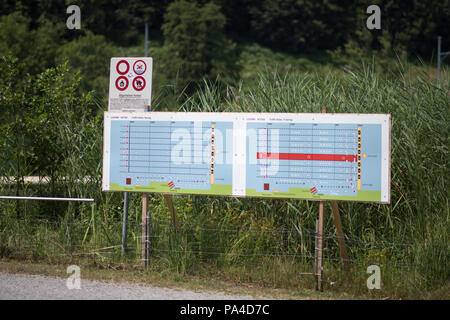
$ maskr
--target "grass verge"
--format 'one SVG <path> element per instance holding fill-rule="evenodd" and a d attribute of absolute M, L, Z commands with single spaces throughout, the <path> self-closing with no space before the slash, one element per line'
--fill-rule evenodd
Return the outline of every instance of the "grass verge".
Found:
<path fill-rule="evenodd" d="M 124 282 L 138 285 L 162 287 L 178 290 L 189 290 L 197 292 L 217 293 L 218 292 L 233 295 L 249 295 L 255 298 L 293 300 L 316 299 L 365 299 L 369 297 L 361 296 L 355 297 L 345 292 L 340 293 L 326 292 L 319 292 L 309 289 L 296 290 L 281 288 L 273 288 L 267 287 L 253 283 L 237 283 L 233 281 L 226 281 L 214 276 L 210 276 L 204 277 L 196 275 L 186 275 L 180 276 L 180 274 L 145 271 L 141 268 L 137 266 L 122 265 L 110 266 L 101 266 L 90 264 L 80 264 L 81 272 L 81 279 L 97 280 L 107 282 Z M 0 259 L 0 273 L 29 274 L 65 278 L 69 277 L 66 271 L 69 264 L 56 264 L 40 263 L 7 259 Z"/>

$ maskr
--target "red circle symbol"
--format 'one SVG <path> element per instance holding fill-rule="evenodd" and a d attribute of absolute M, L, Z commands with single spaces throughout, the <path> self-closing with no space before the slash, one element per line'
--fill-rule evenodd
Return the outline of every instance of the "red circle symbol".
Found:
<path fill-rule="evenodd" d="M 121 76 L 117 78 L 115 82 L 115 85 L 118 90 L 123 91 L 128 88 L 129 83 L 127 78 L 123 76 Z"/>
<path fill-rule="evenodd" d="M 137 60 L 133 65 L 133 70 L 136 74 L 141 75 L 145 73 L 146 69 L 146 63 L 142 60 Z"/>
<path fill-rule="evenodd" d="M 119 74 L 123 75 L 127 73 L 129 71 L 130 67 L 128 61 L 124 60 L 120 60 L 117 64 L 116 66 L 116 70 Z M 125 71 L 123 71 L 123 67 L 120 65 L 125 65 Z"/>
<path fill-rule="evenodd" d="M 138 76 L 134 78 L 132 83 L 133 87 L 136 91 L 142 91 L 145 87 L 146 83 L 144 78 L 140 76 Z"/>

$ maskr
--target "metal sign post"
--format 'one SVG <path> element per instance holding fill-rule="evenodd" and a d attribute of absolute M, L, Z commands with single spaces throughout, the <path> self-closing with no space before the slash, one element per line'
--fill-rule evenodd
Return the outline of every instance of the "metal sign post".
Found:
<path fill-rule="evenodd" d="M 115 110 L 124 112 L 143 111 L 151 111 L 151 102 L 152 62 L 152 58 L 147 58 L 148 50 L 148 23 L 145 24 L 145 51 L 144 58 L 111 58 L 110 75 L 109 102 L 108 110 Z M 129 200 L 129 193 L 125 190 L 124 197 L 122 237 L 122 254 L 126 253 L 128 212 Z"/>
<path fill-rule="evenodd" d="M 441 55 L 441 41 L 442 37 L 440 36 L 438 36 L 437 53 L 437 82 L 439 87 L 440 85 L 440 73 Z"/>
<path fill-rule="evenodd" d="M 446 56 L 450 55 L 450 51 L 445 52 L 441 52 L 441 47 L 442 37 L 440 36 L 438 36 L 437 51 L 437 82 L 439 87 L 440 85 L 440 77 L 441 63 L 445 58 Z M 442 60 L 441 58 L 442 56 Z"/>
<path fill-rule="evenodd" d="M 144 56 L 147 57 L 148 55 L 148 23 L 146 23 L 145 26 L 145 42 L 144 46 L 145 46 L 144 52 Z"/>

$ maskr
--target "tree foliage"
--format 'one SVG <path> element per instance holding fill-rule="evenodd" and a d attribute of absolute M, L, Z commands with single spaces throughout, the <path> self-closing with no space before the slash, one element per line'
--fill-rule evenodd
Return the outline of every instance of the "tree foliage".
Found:
<path fill-rule="evenodd" d="M 50 21 L 43 18 L 39 20 L 36 29 L 31 29 L 31 19 L 22 15 L 18 11 L 6 16 L 0 16 L 0 55 L 4 55 L 11 54 L 19 59 L 26 67 L 26 72 L 33 73 L 41 72 L 47 68 L 54 66 L 58 48 L 62 42 L 61 36 L 63 29 L 63 25 L 50 22 Z"/>
<path fill-rule="evenodd" d="M 162 28 L 165 39 L 164 45 L 167 57 L 166 58 L 171 62 L 166 65 L 167 73 L 173 77 L 179 77 L 187 84 L 196 83 L 202 79 L 214 80 L 218 77 L 223 77 L 226 75 L 229 79 L 236 75 L 237 67 L 235 63 L 236 56 L 234 49 L 234 45 L 226 36 L 224 32 L 224 27 L 226 23 L 226 18 L 220 11 L 220 7 L 212 2 L 207 3 L 203 6 L 199 6 L 195 3 L 181 0 L 173 3 L 168 7 Z"/>
<path fill-rule="evenodd" d="M 223 28 L 228 37 L 241 41 L 255 41 L 269 48 L 294 53 L 304 53 L 341 48 L 349 42 L 357 43 L 363 48 L 374 50 L 389 48 L 405 50 L 411 58 L 419 55 L 425 59 L 435 55 L 436 39 L 438 35 L 443 36 L 443 48 L 450 46 L 450 32 L 448 26 L 450 19 L 450 0 L 407 0 L 403 1 L 391 0 L 320 0 L 316 1 L 300 0 L 263 0 L 259 1 L 243 0 L 212 0 L 226 19 Z M 163 32 L 164 16 L 174 0 L 96 0 L 80 0 L 75 2 L 81 9 L 82 29 L 76 32 L 60 32 L 67 18 L 66 10 L 68 3 L 56 0 L 24 1 L 5 0 L 0 2 L 0 11 L 3 17 L 13 13 L 21 14 L 9 18 L 7 25 L 3 23 L 0 32 L 5 34 L 12 33 L 8 41 L 1 38 L 0 46 L 6 43 L 17 49 L 25 43 L 32 43 L 31 34 L 24 34 L 24 30 L 35 30 L 48 23 L 37 36 L 49 39 L 56 37 L 69 41 L 85 35 L 88 30 L 95 34 L 100 34 L 117 45 L 127 46 L 142 41 L 145 22 L 150 24 L 150 38 L 163 40 Z M 365 23 L 368 16 L 365 11 L 372 3 L 381 7 L 382 30 L 367 30 Z M 186 0 L 190 7 L 208 7 L 209 0 Z M 199 17 L 182 13 L 184 23 L 192 17 L 191 23 L 199 22 Z M 29 46 L 20 51 L 24 55 L 30 51 Z M 45 50 L 51 56 L 52 50 Z M 224 20 L 216 20 L 221 25 Z M 16 37 L 22 33 L 21 39 Z"/>
<path fill-rule="evenodd" d="M 72 70 L 80 72 L 83 76 L 80 86 L 83 91 L 86 92 L 93 90 L 106 97 L 108 92 L 108 86 L 110 59 L 115 56 L 116 48 L 108 42 L 103 35 L 94 35 L 91 31 L 87 31 L 85 35 L 66 43 L 58 49 L 58 55 L 57 62 L 62 63 L 67 60 Z"/>
<path fill-rule="evenodd" d="M 345 42 L 351 28 L 351 1 L 336 1 L 322 0 L 318 1 L 298 0 L 292 0 L 276 1 L 264 0 L 250 7 L 249 12 L 251 16 L 251 21 L 252 33 L 259 42 L 272 48 L 293 53 L 306 52 L 328 49 L 333 49 Z"/>
<path fill-rule="evenodd" d="M 93 117 L 91 113 L 93 102 L 91 94 L 80 94 L 79 82 L 80 78 L 78 74 L 70 71 L 66 63 L 50 69 L 36 75 L 26 74 L 24 64 L 19 62 L 17 58 L 9 56 L 3 56 L 0 61 L 0 148 L 5 151 L 0 154 L 0 170 L 3 177 L 14 176 L 17 183 L 18 189 L 23 189 L 23 177 L 29 175 L 51 176 L 52 180 L 60 178 L 57 173 L 63 170 L 66 159 L 71 157 L 70 151 L 75 141 L 76 135 L 66 136 L 60 134 L 64 127 L 70 126 L 72 134 L 86 129 L 76 128 L 84 117 Z"/>
<path fill-rule="evenodd" d="M 429 0 L 425 1 L 415 0 L 396 1 L 394 0 L 380 0 L 376 1 L 368 0 L 357 0 L 354 5 L 356 9 L 355 20 L 355 25 L 351 37 L 352 41 L 356 42 L 361 48 L 381 52 L 392 52 L 392 50 L 405 53 L 410 57 L 416 57 L 429 58 L 436 55 L 436 45 L 438 36 L 443 36 L 443 47 L 450 47 L 450 30 L 448 27 L 450 20 L 450 0 Z M 368 16 L 365 12 L 365 8 L 374 3 L 379 6 L 381 10 L 381 30 L 368 30 L 364 27 Z"/>

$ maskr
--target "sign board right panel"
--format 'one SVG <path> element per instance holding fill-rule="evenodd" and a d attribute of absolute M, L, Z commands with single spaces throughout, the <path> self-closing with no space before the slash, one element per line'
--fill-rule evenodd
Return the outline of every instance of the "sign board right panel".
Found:
<path fill-rule="evenodd" d="M 273 117 L 263 120 L 246 121 L 247 150 L 246 183 L 246 196 L 327 200 L 346 200 L 366 202 L 389 202 L 390 143 L 389 134 L 390 119 L 388 115 L 373 115 L 372 121 L 354 118 L 349 121 L 328 121 L 340 115 L 317 115 L 313 121 L 296 121 L 286 122 Z"/>

